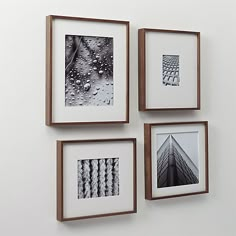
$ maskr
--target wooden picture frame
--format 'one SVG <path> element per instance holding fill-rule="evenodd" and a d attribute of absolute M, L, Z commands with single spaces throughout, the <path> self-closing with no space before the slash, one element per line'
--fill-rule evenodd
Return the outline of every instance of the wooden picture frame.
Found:
<path fill-rule="evenodd" d="M 63 16 L 50 15 L 46 17 L 46 125 L 51 126 L 58 125 L 97 124 L 118 123 L 129 123 L 129 21 L 124 21 Z"/>
<path fill-rule="evenodd" d="M 137 212 L 136 166 L 136 138 L 125 138 L 121 139 L 107 139 L 85 140 L 57 140 L 57 221 L 67 221 L 110 216 L 135 213 Z"/>
<path fill-rule="evenodd" d="M 151 123 L 144 125 L 144 144 L 145 166 L 145 198 L 148 200 L 154 200 L 206 193 L 209 193 L 208 166 L 208 121 L 200 121 L 198 122 L 187 122 L 165 123 Z"/>
<path fill-rule="evenodd" d="M 200 110 L 200 32 L 158 29 L 143 28 L 138 30 L 139 65 L 139 111 L 145 111 L 179 110 Z"/>

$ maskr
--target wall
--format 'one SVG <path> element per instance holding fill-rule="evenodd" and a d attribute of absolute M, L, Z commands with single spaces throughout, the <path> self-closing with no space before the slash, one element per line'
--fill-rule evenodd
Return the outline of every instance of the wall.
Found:
<path fill-rule="evenodd" d="M 236 208 L 235 199 L 236 195 L 235 178 L 235 130 L 236 104 L 235 93 L 236 81 L 235 77 L 236 33 L 234 25 L 236 21 L 235 8 L 235 1 L 203 0 L 194 1 L 148 0 L 143 1 L 111 0 L 88 1 L 68 0 L 35 0 L 9 1 L 0 2 L 0 24 L 1 34 L 0 55 L 1 81 L 0 106 L 2 110 L 0 118 L 0 141 L 1 145 L 0 164 L 0 235 L 9 236 L 17 235 L 34 236 L 114 235 L 142 235 L 189 236 L 234 236 L 236 232 L 235 226 Z M 130 48 L 130 123 L 126 125 L 86 126 L 53 128 L 44 126 L 45 82 L 45 16 L 51 14 L 127 20 L 131 21 Z M 60 223 L 56 221 L 56 207 L 55 170 L 56 160 L 55 143 L 56 139 L 74 139 L 107 138 L 111 137 L 137 137 L 138 169 L 138 213 L 133 215 Z M 138 74 L 138 65 L 137 28 L 146 27 L 201 31 L 201 111 L 152 112 L 148 113 L 138 112 L 138 92 L 137 88 Z M 186 121 L 193 120 L 209 120 L 210 194 L 157 201 L 144 201 L 143 140 L 143 122 Z"/>

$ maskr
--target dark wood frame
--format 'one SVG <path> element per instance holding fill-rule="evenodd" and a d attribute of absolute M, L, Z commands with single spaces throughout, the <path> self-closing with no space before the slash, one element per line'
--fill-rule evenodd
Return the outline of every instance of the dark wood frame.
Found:
<path fill-rule="evenodd" d="M 200 110 L 200 32 L 186 31 L 175 30 L 155 29 L 143 28 L 138 30 L 138 45 L 139 51 L 138 49 L 139 69 L 139 110 L 142 111 L 152 111 L 173 110 Z M 197 36 L 197 89 L 197 107 L 183 108 L 180 107 L 176 108 L 169 107 L 165 108 L 147 108 L 146 101 L 146 33 L 149 32 L 160 32 L 164 33 L 181 34 L 193 34 Z"/>
<path fill-rule="evenodd" d="M 145 199 L 150 200 L 157 200 L 161 199 L 179 197 L 191 195 L 201 194 L 208 193 L 209 191 L 209 183 L 208 162 L 208 121 L 200 121 L 198 122 L 185 122 L 163 123 L 148 123 L 150 124 L 145 123 L 144 126 L 144 147 L 145 169 Z M 152 127 L 157 126 L 162 126 L 169 125 L 167 126 L 176 125 L 188 125 L 191 124 L 200 124 L 204 125 L 205 129 L 205 190 L 197 192 L 187 193 L 183 194 L 167 195 L 169 196 L 154 197 L 152 195 L 152 146 L 151 131 Z"/>
<path fill-rule="evenodd" d="M 98 124 L 119 123 L 129 123 L 129 39 L 129 21 L 112 20 L 104 19 L 85 18 L 81 17 L 60 16 L 56 15 L 50 15 L 46 17 L 46 118 L 46 125 L 50 126 L 57 125 L 67 125 L 90 124 Z M 125 97 L 126 95 L 126 116 L 125 120 L 117 121 L 104 121 L 95 122 L 97 121 L 91 122 L 53 122 L 52 119 L 52 81 L 53 77 L 52 68 L 53 60 L 52 56 L 53 52 L 52 53 L 53 31 L 53 20 L 55 19 L 73 20 L 78 21 L 88 21 L 100 23 L 125 24 L 126 28 L 126 84 L 126 88 L 127 86 Z"/>
<path fill-rule="evenodd" d="M 103 217 L 119 215 L 135 213 L 137 212 L 137 176 L 136 171 L 137 173 L 136 166 L 136 138 L 123 138 L 121 139 L 103 139 L 81 140 L 57 140 L 57 220 L 62 222 L 63 221 L 68 221 L 86 219 L 92 218 Z M 133 210 L 129 211 L 111 213 L 101 214 L 91 215 L 79 217 L 65 218 L 63 212 L 64 205 L 63 202 L 63 158 L 64 160 L 63 152 L 63 148 L 64 144 L 73 143 L 88 143 L 105 142 L 109 143 L 110 142 L 132 142 L 133 144 Z"/>

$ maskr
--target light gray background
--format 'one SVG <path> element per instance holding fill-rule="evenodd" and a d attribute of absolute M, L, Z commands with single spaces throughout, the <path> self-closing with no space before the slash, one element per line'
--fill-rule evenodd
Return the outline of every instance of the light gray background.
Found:
<path fill-rule="evenodd" d="M 0 105 L 1 109 L 0 128 L 1 153 L 0 158 L 0 235 L 9 236 L 79 236 L 141 235 L 180 236 L 235 236 L 236 198 L 235 170 L 236 160 L 235 150 L 236 112 L 235 90 L 236 86 L 235 72 L 236 58 L 236 31 L 234 25 L 236 21 L 235 0 L 200 0 L 196 1 L 182 0 L 177 1 L 163 0 L 128 1 L 122 0 L 79 1 L 75 0 L 34 0 L 0 1 L 0 24 L 1 34 L 0 53 L 1 82 Z M 45 93 L 45 15 L 53 14 L 131 20 L 130 71 L 130 125 L 106 125 L 52 128 L 44 126 Z M 84 139 L 85 138 L 137 137 L 138 191 L 138 214 L 72 222 L 60 223 L 56 220 L 56 152 L 55 139 Z M 201 111 L 144 112 L 138 112 L 138 60 L 137 29 L 142 27 L 191 30 L 201 31 L 201 82 L 202 106 Z M 209 120 L 210 182 L 210 194 L 155 201 L 144 201 L 143 132 L 143 122 L 189 121 L 190 120 Z"/>

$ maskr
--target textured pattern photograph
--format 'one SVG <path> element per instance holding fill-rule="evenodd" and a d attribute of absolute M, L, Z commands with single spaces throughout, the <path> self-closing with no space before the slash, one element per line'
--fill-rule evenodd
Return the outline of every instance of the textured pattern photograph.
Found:
<path fill-rule="evenodd" d="M 198 147 L 197 142 L 198 134 L 193 132 L 194 133 L 182 133 L 172 134 L 158 135 L 159 140 L 162 140 L 162 143 L 160 147 L 157 151 L 157 187 L 160 188 L 167 187 L 184 185 L 195 184 L 199 183 L 198 157 Z"/>
<path fill-rule="evenodd" d="M 77 160 L 77 169 L 78 199 L 102 197 L 115 196 L 119 195 L 119 158 L 103 158 L 99 159 L 95 159 Z"/>
<path fill-rule="evenodd" d="M 113 38 L 109 37 L 84 36 L 78 35 L 65 35 L 65 106 L 109 106 L 113 105 Z"/>
<path fill-rule="evenodd" d="M 179 68 L 179 55 L 163 55 L 162 60 L 162 83 L 166 86 L 178 86 L 180 85 Z"/>

